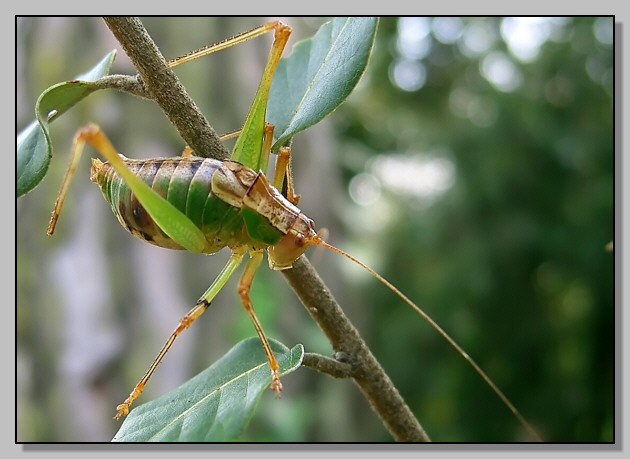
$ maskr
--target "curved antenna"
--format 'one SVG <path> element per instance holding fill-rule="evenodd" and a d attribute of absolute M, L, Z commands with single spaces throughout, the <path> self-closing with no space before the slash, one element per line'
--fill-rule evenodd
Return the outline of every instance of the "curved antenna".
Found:
<path fill-rule="evenodd" d="M 386 279 L 371 268 L 360 261 L 351 255 L 336 247 L 329 244 L 318 236 L 314 244 L 325 248 L 346 258 L 361 267 L 388 288 L 413 309 L 419 315 L 461 355 L 473 368 L 489 386 L 529 433 L 537 442 L 542 442 L 541 438 L 538 434 L 506 396 L 474 360 L 425 312 L 397 288 Z"/>

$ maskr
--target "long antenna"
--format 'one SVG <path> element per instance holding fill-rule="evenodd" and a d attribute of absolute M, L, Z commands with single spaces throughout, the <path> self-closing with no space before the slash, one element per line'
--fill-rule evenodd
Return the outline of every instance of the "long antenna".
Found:
<path fill-rule="evenodd" d="M 503 402 L 535 440 L 542 443 L 541 438 L 511 402 L 474 360 L 426 313 L 391 283 L 371 268 L 360 261 L 351 255 L 338 248 L 327 243 L 317 236 L 316 244 L 340 255 L 350 260 L 361 267 L 397 295 L 401 299 L 410 306 L 468 362 Z"/>

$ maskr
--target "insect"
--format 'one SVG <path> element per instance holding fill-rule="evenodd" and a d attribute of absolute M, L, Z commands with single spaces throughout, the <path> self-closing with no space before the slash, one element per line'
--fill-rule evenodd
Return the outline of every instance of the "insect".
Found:
<path fill-rule="evenodd" d="M 220 45 L 221 48 L 274 30 L 275 39 L 259 89 L 232 153 L 232 160 L 220 161 L 198 157 L 188 149 L 181 157 L 146 160 L 129 160 L 121 157 L 97 126 L 89 126 L 81 130 L 76 137 L 72 164 L 76 164 L 86 142 L 96 149 L 108 162 L 93 160 L 91 179 L 98 184 L 121 224 L 136 237 L 161 247 L 210 254 L 228 246 L 232 254 L 222 272 L 181 321 L 143 377 L 133 389 L 127 399 L 117 407 L 116 419 L 127 415 L 133 402 L 139 397 L 152 374 L 177 337 L 205 312 L 210 303 L 249 254 L 248 260 L 239 283 L 239 295 L 261 341 L 271 369 L 271 389 L 278 395 L 282 389 L 277 362 L 249 298 L 249 293 L 254 275 L 267 251 L 271 269 L 287 269 L 311 246 L 320 246 L 339 254 L 360 265 L 389 288 L 426 320 L 453 346 L 460 352 L 512 410 L 518 412 L 479 367 L 446 333 L 409 299 L 375 272 L 353 257 L 325 242 L 310 219 L 297 207 L 299 197 L 294 190 L 290 164 L 292 151 L 287 147 L 280 149 L 275 172 L 271 180 L 257 169 L 266 170 L 273 137 L 273 127 L 265 124 L 265 108 L 272 77 L 291 30 L 280 23 L 274 23 Z M 74 170 L 71 166 L 63 182 L 49 228 L 49 234 L 53 233 Z M 213 47 L 177 60 L 178 64 L 219 49 Z M 258 158 L 255 164 L 243 159 L 250 156 Z M 280 191 L 286 188 L 284 196 Z"/>

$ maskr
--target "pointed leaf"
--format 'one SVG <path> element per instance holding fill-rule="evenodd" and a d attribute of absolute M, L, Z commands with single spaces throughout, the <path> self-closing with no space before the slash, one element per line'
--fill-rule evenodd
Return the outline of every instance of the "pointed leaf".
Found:
<path fill-rule="evenodd" d="M 18 197 L 33 189 L 44 177 L 48 168 L 50 161 L 50 156 L 46 142 L 46 137 L 40 124 L 35 119 L 17 136 L 16 153 L 16 170 L 17 192 Z"/>
<path fill-rule="evenodd" d="M 374 41 L 378 22 L 377 18 L 358 17 L 360 18 L 337 18 L 323 25 L 312 39 L 305 40 L 295 45 L 292 54 L 280 62 L 273 79 L 267 111 L 267 121 L 275 125 L 275 135 L 277 140 L 273 147 L 274 151 L 296 134 L 318 122 L 334 110 L 344 101 L 354 88 L 365 70 Z"/>
<path fill-rule="evenodd" d="M 115 49 L 109 53 L 91 70 L 79 76 L 74 80 L 57 84 L 49 88 L 40 95 L 36 105 L 36 114 L 37 120 L 30 124 L 18 135 L 17 140 L 16 162 L 17 166 L 17 193 L 18 197 L 32 190 L 45 177 L 53 151 L 48 132 L 48 124 L 84 98 L 100 88 L 92 82 L 108 74 L 116 53 Z"/>
<path fill-rule="evenodd" d="M 269 367 L 259 339 L 255 337 L 243 341 L 235 346 L 223 357 L 210 367 L 175 390 L 151 402 L 142 405 L 131 411 L 113 440 L 117 442 L 147 442 L 151 441 L 174 442 L 200 442 L 235 441 L 243 431 L 251 418 L 260 396 L 269 388 L 271 380 Z M 290 349 L 275 340 L 270 340 L 271 347 L 279 363 L 282 375 L 289 373 L 297 368 L 301 363 L 304 351 L 302 344 Z"/>

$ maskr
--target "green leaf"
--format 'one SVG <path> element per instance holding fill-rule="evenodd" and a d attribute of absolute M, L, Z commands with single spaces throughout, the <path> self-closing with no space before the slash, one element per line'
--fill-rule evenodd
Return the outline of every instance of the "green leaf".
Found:
<path fill-rule="evenodd" d="M 240 342 L 225 355 L 211 366 L 178 388 L 153 401 L 142 405 L 131 411 L 112 441 L 118 442 L 202 442 L 235 441 L 243 431 L 251 418 L 260 397 L 270 384 L 271 380 L 269 367 L 259 339 L 255 337 Z M 301 364 L 304 351 L 302 344 L 290 349 L 275 340 L 270 340 L 270 344 L 280 366 L 281 376 L 291 372 Z"/>
<path fill-rule="evenodd" d="M 46 175 L 52 154 L 52 146 L 48 131 L 48 126 L 50 122 L 57 118 L 81 100 L 100 88 L 94 82 L 101 77 L 107 75 L 115 58 L 116 51 L 114 49 L 102 59 L 94 68 L 71 81 L 60 83 L 50 87 L 41 94 L 36 105 L 36 114 L 37 120 L 28 125 L 17 137 L 16 163 L 17 167 L 17 197 L 22 196 L 37 186 Z"/>
<path fill-rule="evenodd" d="M 347 97 L 355 87 L 365 70 L 377 30 L 378 18 L 337 18 L 323 25 L 313 38 L 305 40 L 296 44 L 291 55 L 280 61 L 272 83 L 267 111 L 267 121 L 275 125 L 275 141 L 274 150 L 285 144 L 292 136 L 318 122 L 338 107 Z"/>
<path fill-rule="evenodd" d="M 17 182 L 17 195 L 18 197 L 33 189 L 44 177 L 48 168 L 50 160 L 50 155 L 47 148 L 46 138 L 40 125 L 35 119 L 21 132 L 17 136 L 16 170 Z"/>

